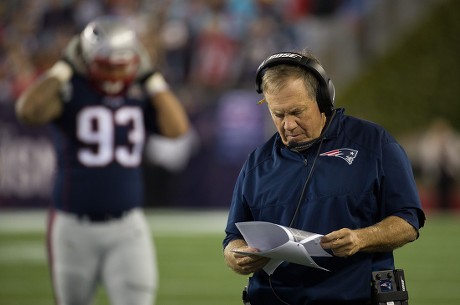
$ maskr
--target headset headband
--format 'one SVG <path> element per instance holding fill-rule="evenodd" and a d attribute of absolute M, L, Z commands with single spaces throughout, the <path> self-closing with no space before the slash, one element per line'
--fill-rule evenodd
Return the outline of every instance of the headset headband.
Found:
<path fill-rule="evenodd" d="M 259 94 L 263 92 L 262 85 L 262 78 L 268 68 L 279 65 L 290 65 L 303 67 L 303 68 L 312 73 L 319 83 L 318 85 L 317 100 L 321 112 L 325 112 L 326 115 L 330 115 L 334 108 L 335 96 L 335 88 L 331 80 L 327 75 L 323 67 L 313 60 L 300 54 L 292 52 L 283 52 L 279 53 L 276 53 L 270 56 L 261 63 L 256 72 L 256 90 Z"/>

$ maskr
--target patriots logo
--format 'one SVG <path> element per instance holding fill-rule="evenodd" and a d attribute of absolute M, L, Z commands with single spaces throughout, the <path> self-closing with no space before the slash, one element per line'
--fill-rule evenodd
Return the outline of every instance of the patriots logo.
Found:
<path fill-rule="evenodd" d="M 350 166 L 358 154 L 358 150 L 356 150 L 348 148 L 339 148 L 341 149 L 337 149 L 333 150 L 320 154 L 320 156 L 338 157 L 344 160 L 345 160 Z"/>

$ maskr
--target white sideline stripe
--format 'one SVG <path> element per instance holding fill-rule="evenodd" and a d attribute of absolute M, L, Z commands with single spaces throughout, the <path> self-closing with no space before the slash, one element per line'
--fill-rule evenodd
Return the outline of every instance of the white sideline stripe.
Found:
<path fill-rule="evenodd" d="M 46 260 L 46 251 L 44 241 L 39 242 L 36 241 L 32 242 L 10 243 L 2 243 L 2 250 L 0 253 L 0 266 L 6 264 L 16 264 L 26 262 L 41 263 Z"/>
<path fill-rule="evenodd" d="M 224 235 L 227 217 L 227 210 L 186 210 L 152 209 L 146 209 L 147 219 L 152 230 L 154 236 L 183 235 L 212 234 L 220 234 Z M 46 210 L 30 210 L 26 211 L 0 210 L 0 232 L 7 233 L 45 232 L 47 214 Z"/>

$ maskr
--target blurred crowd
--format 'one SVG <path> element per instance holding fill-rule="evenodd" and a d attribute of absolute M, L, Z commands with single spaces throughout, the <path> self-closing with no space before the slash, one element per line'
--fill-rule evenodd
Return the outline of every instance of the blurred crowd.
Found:
<path fill-rule="evenodd" d="M 178 88 L 190 87 L 208 90 L 219 90 L 247 85 L 252 85 L 254 69 L 267 54 L 283 49 L 301 49 L 309 45 L 314 39 L 315 47 L 320 48 L 314 24 L 304 25 L 310 19 L 339 18 L 338 15 L 358 19 L 376 1 L 333 0 L 329 1 L 311 0 L 161 0 L 154 1 L 128 0 L 6 0 L 0 2 L 0 56 L 1 102 L 11 101 L 39 74 L 57 59 L 72 35 L 76 34 L 94 17 L 107 14 L 123 16 L 136 28 L 152 55 L 171 83 Z"/>
<path fill-rule="evenodd" d="M 339 88 L 345 80 L 350 80 L 361 61 L 369 57 L 375 48 L 381 49 L 383 40 L 396 24 L 410 20 L 419 8 L 432 1 L 360 0 L 90 0 L 1 0 L 0 8 L 0 206 L 14 205 L 18 198 L 36 202 L 38 198 L 46 199 L 49 192 L 53 158 L 45 129 L 31 130 L 17 124 L 14 115 L 14 103 L 19 94 L 38 76 L 56 61 L 72 36 L 80 32 L 87 23 L 99 15 L 121 15 L 136 29 L 151 55 L 155 64 L 162 72 L 185 106 L 194 126 L 194 134 L 175 143 L 165 142 L 161 139 L 152 139 L 155 143 L 147 147 L 146 181 L 160 186 L 147 196 L 162 204 L 172 202 L 181 205 L 217 206 L 228 204 L 232 185 L 242 162 L 247 154 L 271 132 L 265 112 L 255 104 L 259 98 L 254 89 L 254 70 L 267 55 L 283 50 L 299 50 L 308 48 L 317 53 Z"/>
<path fill-rule="evenodd" d="M 161 139 L 153 139 L 154 145 L 147 145 L 148 160 L 153 161 L 146 164 L 146 179 L 163 191 L 161 195 L 156 190 L 149 196 L 159 202 L 172 201 L 186 201 L 192 205 L 227 204 L 231 185 L 241 162 L 249 151 L 265 137 L 264 120 L 261 108 L 254 105 L 258 97 L 254 92 L 254 70 L 269 53 L 315 46 L 317 52 L 327 41 L 328 35 L 322 35 L 320 25 L 331 26 L 333 20 L 358 20 L 375 1 L 337 0 L 326 1 L 314 0 L 172 0 L 2 0 L 0 4 L 0 134 L 0 205 L 14 205 L 17 199 L 28 199 L 36 204 L 36 197 L 45 198 L 49 192 L 53 158 L 45 129 L 34 130 L 18 125 L 14 116 L 14 103 L 19 94 L 37 77 L 57 60 L 72 36 L 80 32 L 87 23 L 99 15 L 115 15 L 124 17 L 137 31 L 156 64 L 185 105 L 193 123 L 195 134 L 175 143 L 166 142 Z M 182 177 L 185 182 L 180 185 L 184 198 L 171 199 L 170 188 L 176 188 Z M 189 164 L 193 149 L 199 145 L 199 152 Z M 176 176 L 186 167 L 186 175 Z M 207 186 L 213 182 L 212 190 Z"/>
<path fill-rule="evenodd" d="M 402 139 L 403 144 L 411 160 L 415 176 L 418 182 L 419 192 L 423 203 L 426 208 L 436 208 L 442 211 L 447 211 L 460 208 L 460 132 L 453 127 L 451 123 L 445 117 L 437 117 L 429 122 L 426 128 L 418 133 L 407 136 Z"/>

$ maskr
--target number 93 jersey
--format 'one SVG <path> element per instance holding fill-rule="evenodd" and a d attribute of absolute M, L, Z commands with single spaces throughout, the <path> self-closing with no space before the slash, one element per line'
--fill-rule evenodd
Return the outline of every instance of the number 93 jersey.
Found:
<path fill-rule="evenodd" d="M 155 111 L 139 83 L 134 83 L 123 96 L 105 96 L 95 89 L 87 79 L 76 73 L 63 89 L 63 111 L 60 118 L 52 123 L 53 139 L 57 156 L 57 173 L 55 181 L 53 196 L 55 207 L 61 210 L 78 214 L 102 214 L 119 213 L 141 205 L 143 201 L 143 185 L 141 164 L 146 136 L 148 132 L 156 132 Z"/>

